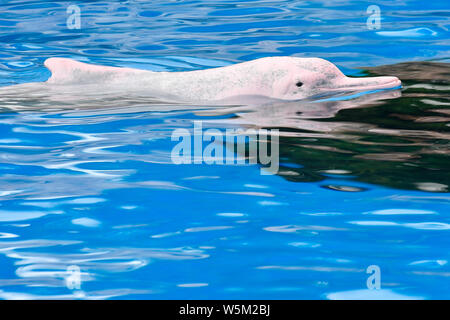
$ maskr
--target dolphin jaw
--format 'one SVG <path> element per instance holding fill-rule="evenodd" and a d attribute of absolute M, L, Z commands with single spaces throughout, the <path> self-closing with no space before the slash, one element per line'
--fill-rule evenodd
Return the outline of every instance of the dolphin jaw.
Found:
<path fill-rule="evenodd" d="M 334 89 L 331 90 L 336 91 L 359 91 L 376 90 L 389 89 L 400 88 L 402 84 L 400 80 L 396 77 L 390 76 L 381 76 L 383 77 L 353 78 L 346 77 L 345 80 Z"/>

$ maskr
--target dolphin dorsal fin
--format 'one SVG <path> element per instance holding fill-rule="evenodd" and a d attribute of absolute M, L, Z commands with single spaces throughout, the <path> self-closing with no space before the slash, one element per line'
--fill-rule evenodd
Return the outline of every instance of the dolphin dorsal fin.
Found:
<path fill-rule="evenodd" d="M 51 77 L 47 81 L 48 83 L 57 84 L 61 84 L 74 82 L 81 74 L 85 72 L 89 73 L 89 71 L 92 66 L 71 59 L 63 58 L 48 58 L 43 64 L 49 69 L 51 73 Z"/>
<path fill-rule="evenodd" d="M 87 64 L 67 58 L 49 58 L 43 63 L 51 72 L 51 76 L 47 81 L 47 83 L 56 84 L 79 84 L 96 82 L 100 81 L 105 82 L 112 81 L 115 77 L 132 72 L 138 72 L 141 70 L 135 70 L 127 68 L 122 68 Z"/>

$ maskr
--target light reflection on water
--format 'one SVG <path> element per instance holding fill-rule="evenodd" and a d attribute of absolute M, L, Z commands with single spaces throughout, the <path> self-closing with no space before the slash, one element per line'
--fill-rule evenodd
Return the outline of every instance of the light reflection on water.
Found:
<path fill-rule="evenodd" d="M 414 63 L 369 69 L 371 73 L 399 75 L 405 89 L 366 94 L 343 100 L 226 107 L 173 105 L 130 94 L 86 92 L 80 97 L 70 92 L 51 94 L 40 91 L 16 91 L 0 96 L 0 107 L 10 110 L 0 115 L 0 299 L 210 298 L 327 298 L 331 299 L 374 298 L 447 298 L 449 233 L 448 108 L 448 68 L 447 64 Z M 0 32 L 1 84 L 42 80 L 48 76 L 41 63 L 48 56 L 68 56 L 84 61 L 158 70 L 176 71 L 212 67 L 274 54 L 324 57 L 338 63 L 347 73 L 360 74 L 351 67 L 419 60 L 414 54 L 426 54 L 435 59 L 445 57 L 445 17 L 421 6 L 414 14 L 428 30 L 418 29 L 409 20 L 414 3 L 398 8 L 396 15 L 387 15 L 386 28 L 398 27 L 397 33 L 378 34 L 363 30 L 364 20 L 353 22 L 355 14 L 363 10 L 351 2 L 340 3 L 346 10 L 324 1 L 323 6 L 297 3 L 249 2 L 239 9 L 234 2 L 214 3 L 192 1 L 182 7 L 181 2 L 126 5 L 114 3 L 81 4 L 86 24 L 82 30 L 67 32 L 59 14 L 60 3 L 6 4 L 0 20 L 11 22 L 19 31 L 13 33 L 8 25 Z M 170 159 L 172 131 L 178 128 L 192 129 L 194 120 L 204 120 L 204 128 L 280 128 L 280 174 L 261 177 L 258 165 L 239 166 L 211 165 L 173 165 Z M 374 292 L 366 289 L 366 267 L 376 264 L 382 269 L 382 290 Z M 68 290 L 64 281 L 66 268 L 73 264 L 81 268 L 81 291 Z M 414 50 L 398 49 L 408 43 Z"/>

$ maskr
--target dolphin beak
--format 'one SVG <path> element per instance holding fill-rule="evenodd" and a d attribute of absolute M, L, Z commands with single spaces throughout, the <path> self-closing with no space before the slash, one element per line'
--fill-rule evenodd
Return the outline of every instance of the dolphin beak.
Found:
<path fill-rule="evenodd" d="M 345 77 L 338 85 L 336 89 L 338 90 L 353 91 L 360 91 L 389 89 L 400 88 L 401 86 L 401 81 L 397 77 L 389 76 L 382 76 L 380 77 L 367 77 L 353 78 Z"/>

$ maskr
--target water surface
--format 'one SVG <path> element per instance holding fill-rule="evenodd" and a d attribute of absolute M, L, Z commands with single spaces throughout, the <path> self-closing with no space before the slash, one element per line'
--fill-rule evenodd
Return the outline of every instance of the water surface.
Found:
<path fill-rule="evenodd" d="M 254 108 L 169 105 L 120 93 L 97 99 L 87 94 L 68 101 L 65 96 L 49 99 L 43 91 L 26 95 L 18 91 L 0 96 L 0 267 L 0 297 L 4 299 L 77 298 L 84 299 L 243 299 L 336 299 L 359 298 L 431 299 L 449 298 L 449 147 L 449 12 L 446 1 L 377 1 L 381 9 L 381 30 L 367 30 L 367 4 L 355 1 L 148 1 L 78 1 L 2 1 L 0 5 L 0 82 L 2 86 L 46 80 L 49 75 L 42 62 L 48 57 L 67 57 L 86 62 L 161 71 L 184 71 L 216 67 L 272 55 L 327 58 L 349 75 L 360 76 L 370 74 L 395 75 L 402 78 L 404 89 L 312 103 L 298 102 Z M 276 175 L 260 175 L 260 165 L 174 165 L 169 155 L 174 146 L 171 135 L 176 128 L 192 129 L 194 120 L 203 120 L 205 128 L 263 128 L 280 130 L 280 172 Z M 77 265 L 82 273 L 81 290 L 66 288 L 67 267 Z M 382 277 L 381 290 L 367 290 L 368 266 L 379 265 Z M 81 8 L 81 29 L 68 29 L 66 8 L 73 3 Z"/>

